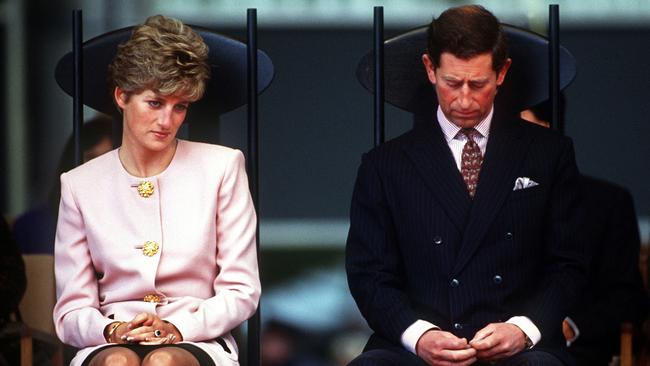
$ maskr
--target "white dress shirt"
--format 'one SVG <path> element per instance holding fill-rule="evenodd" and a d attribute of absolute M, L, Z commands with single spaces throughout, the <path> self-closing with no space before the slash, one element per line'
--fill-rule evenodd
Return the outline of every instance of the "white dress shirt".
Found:
<path fill-rule="evenodd" d="M 461 162 L 462 150 L 468 138 L 463 134 L 459 134 L 461 128 L 447 119 L 439 106 L 437 112 L 438 122 L 442 130 L 448 145 L 453 155 L 457 167 L 460 172 L 461 169 Z M 416 347 L 417 343 L 422 335 L 427 331 L 433 329 L 440 329 L 439 327 L 427 321 L 419 319 L 412 324 L 402 333 L 401 340 L 404 347 L 412 353 L 417 354 Z M 510 323 L 519 327 L 531 341 L 534 347 L 541 339 L 541 334 L 539 330 L 529 318 L 524 316 L 513 316 L 505 323 Z M 480 149 L 482 154 L 485 155 L 489 132 L 493 114 L 493 107 L 487 116 L 474 127 L 478 132 L 474 139 Z"/>

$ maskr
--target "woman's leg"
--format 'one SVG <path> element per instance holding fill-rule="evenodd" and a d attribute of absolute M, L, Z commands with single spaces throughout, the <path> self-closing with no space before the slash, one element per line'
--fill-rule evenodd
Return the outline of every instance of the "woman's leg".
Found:
<path fill-rule="evenodd" d="M 140 366 L 140 357 L 133 351 L 124 347 L 110 347 L 99 352 L 92 358 L 88 364 L 88 366 Z"/>
<path fill-rule="evenodd" d="M 142 366 L 200 366 L 199 361 L 187 350 L 177 347 L 164 347 L 155 350 L 147 354 L 142 362 Z"/>

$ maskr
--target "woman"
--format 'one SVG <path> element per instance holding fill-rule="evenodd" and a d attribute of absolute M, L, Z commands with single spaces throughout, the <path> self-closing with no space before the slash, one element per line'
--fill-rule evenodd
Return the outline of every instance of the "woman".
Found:
<path fill-rule="evenodd" d="M 122 146 L 61 176 L 61 200 L 55 247 L 55 266 L 58 300 L 54 310 L 54 321 L 58 336 L 65 342 L 81 349 L 71 365 L 237 365 L 237 346 L 229 332 L 251 316 L 257 307 L 260 291 L 255 244 L 256 217 L 248 189 L 243 156 L 239 151 L 220 146 L 177 140 L 175 135 L 185 118 L 188 106 L 202 96 L 210 70 L 207 64 L 208 49 L 199 35 L 178 20 L 156 15 L 133 30 L 131 38 L 121 46 L 109 68 L 114 100 L 123 117 Z"/>

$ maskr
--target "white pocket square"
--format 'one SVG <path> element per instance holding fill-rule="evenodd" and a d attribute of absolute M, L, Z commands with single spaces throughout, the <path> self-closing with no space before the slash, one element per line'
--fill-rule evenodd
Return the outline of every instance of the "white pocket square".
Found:
<path fill-rule="evenodd" d="M 513 191 L 529 188 L 539 185 L 539 184 L 528 177 L 518 177 L 515 182 L 514 186 Z"/>

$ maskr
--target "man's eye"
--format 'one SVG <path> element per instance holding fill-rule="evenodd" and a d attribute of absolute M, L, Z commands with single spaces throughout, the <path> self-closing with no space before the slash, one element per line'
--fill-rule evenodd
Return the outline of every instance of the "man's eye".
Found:
<path fill-rule="evenodd" d="M 471 88 L 476 89 L 480 89 L 484 87 L 485 85 L 485 83 L 472 83 L 470 84 Z"/>
<path fill-rule="evenodd" d="M 458 88 L 463 84 L 455 82 L 454 82 L 450 82 L 448 83 L 449 87 L 454 88 Z"/>

